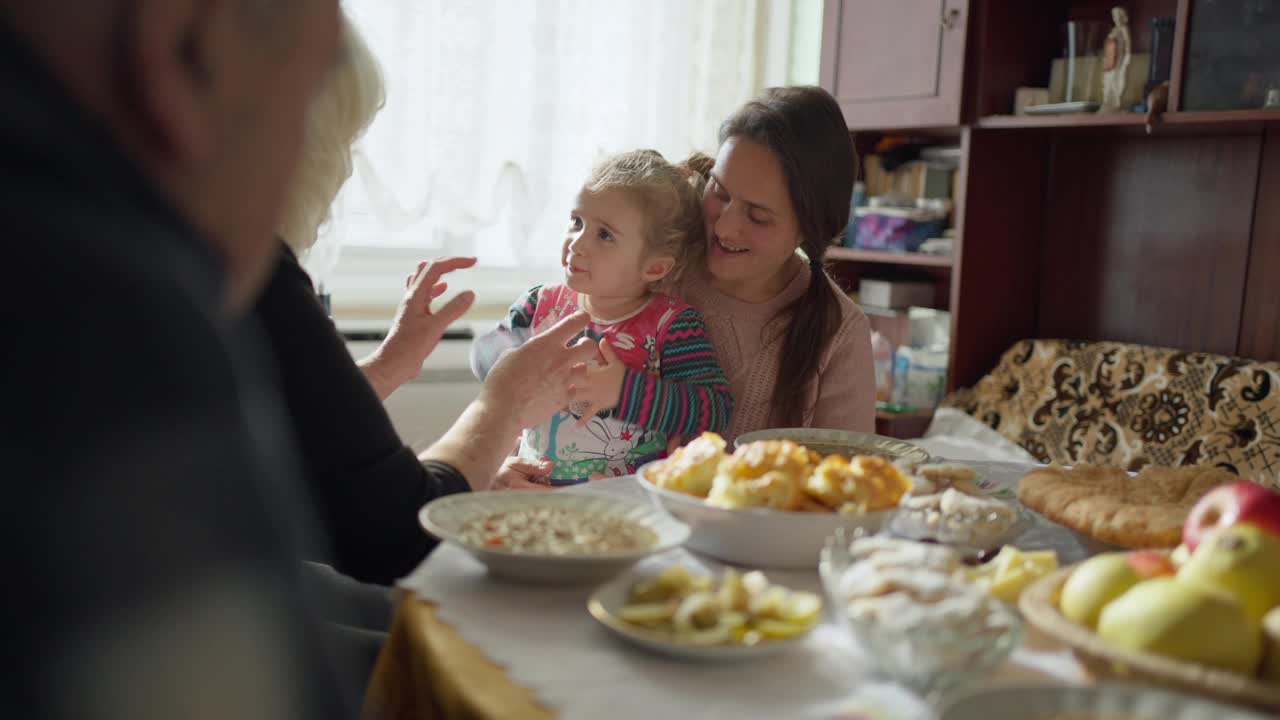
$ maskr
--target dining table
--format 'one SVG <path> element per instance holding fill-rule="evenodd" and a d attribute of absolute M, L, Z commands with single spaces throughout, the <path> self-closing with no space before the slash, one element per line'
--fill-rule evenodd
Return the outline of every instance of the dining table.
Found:
<path fill-rule="evenodd" d="M 892 720 L 934 717 L 939 698 L 927 699 L 876 674 L 875 665 L 831 611 L 803 641 L 774 654 L 731 662 L 701 662 L 671 658 L 626 643 L 597 622 L 586 609 L 593 587 L 552 587 L 514 583 L 489 576 L 484 565 L 464 549 L 446 541 L 396 586 L 394 621 L 369 681 L 363 712 L 364 720 L 553 718 L 596 719 L 843 718 L 847 720 Z M 1083 684 L 1091 681 L 1068 647 L 1026 626 L 1019 646 L 976 688 L 1024 682 Z M 1011 544 L 1022 550 L 1054 550 L 1061 565 L 1080 561 L 1100 548 L 1076 533 L 1028 511 L 1033 521 Z M 982 491 L 1016 503 L 1016 482 L 1034 466 L 1018 463 L 972 462 Z M 623 476 L 556 491 L 596 493 L 648 503 L 650 498 L 637 477 Z M 717 575 L 725 564 L 680 547 L 642 560 L 638 568 L 656 568 L 682 561 Z M 815 559 L 813 570 L 764 569 L 770 581 L 794 588 L 822 593 Z"/>

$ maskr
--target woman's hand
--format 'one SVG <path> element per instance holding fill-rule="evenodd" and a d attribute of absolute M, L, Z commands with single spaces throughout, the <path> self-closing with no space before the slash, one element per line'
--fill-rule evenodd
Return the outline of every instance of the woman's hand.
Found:
<path fill-rule="evenodd" d="M 616 356 L 606 337 L 599 342 L 599 357 L 595 366 L 588 368 L 585 380 L 577 386 L 570 411 L 579 416 L 577 424 L 582 427 L 598 412 L 610 409 L 617 405 L 625 379 L 626 367 Z"/>
<path fill-rule="evenodd" d="M 389 333 L 376 351 L 359 363 L 380 399 L 384 400 L 401 385 L 418 375 L 425 360 L 438 344 L 446 329 L 460 318 L 473 304 L 476 295 L 471 291 L 463 291 L 438 310 L 432 311 L 431 303 L 449 287 L 441 278 L 446 273 L 473 266 L 477 260 L 473 257 L 449 257 L 419 263 L 416 270 L 406 278 L 406 291 L 399 305 Z"/>
<path fill-rule="evenodd" d="M 505 461 L 490 485 L 490 490 L 517 489 L 526 489 L 545 490 L 553 488 L 547 480 L 547 475 L 552 469 L 552 463 L 547 460 L 529 460 L 521 457 L 511 456 Z"/>

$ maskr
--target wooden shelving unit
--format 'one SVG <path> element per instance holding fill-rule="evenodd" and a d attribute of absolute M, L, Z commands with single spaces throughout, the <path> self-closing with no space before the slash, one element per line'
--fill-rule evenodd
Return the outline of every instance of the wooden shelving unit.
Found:
<path fill-rule="evenodd" d="M 894 252 L 843 247 L 833 247 L 827 250 L 826 256 L 828 260 L 871 263 L 906 266 L 937 268 L 952 268 L 952 256 L 931 255 L 922 253 Z"/>
<path fill-rule="evenodd" d="M 833 248 L 827 253 L 836 275 L 850 287 L 863 275 L 885 273 L 927 277 L 938 284 L 937 306 L 953 314 L 948 389 L 971 386 L 1018 340 L 1034 337 L 1121 341 L 1280 361 L 1280 285 L 1272 278 L 1280 260 L 1280 140 L 1280 109 L 1186 111 L 1182 95 L 1199 0 L 945 0 L 941 32 L 934 0 L 826 0 L 822 82 L 838 99 L 856 145 L 865 153 L 887 134 L 959 143 L 961 158 L 956 180 L 953 258 Z M 1047 87 L 1051 64 L 1060 52 L 1060 29 L 1067 20 L 1108 21 L 1113 4 L 1128 7 L 1135 52 L 1149 52 L 1149 20 L 1159 16 L 1176 18 L 1168 111 L 1157 116 L 1148 135 L 1145 113 L 1009 116 L 1017 87 Z M 915 38 L 887 52 L 877 38 Z"/>
<path fill-rule="evenodd" d="M 985 129 L 1049 129 L 1083 127 L 1093 128 L 1104 127 L 1118 127 L 1141 126 L 1145 124 L 1145 115 L 1133 113 L 1099 114 L 1095 113 L 1081 113 L 1079 114 L 1044 115 L 1028 115 L 1022 116 L 1000 115 L 981 118 L 974 126 Z"/>
<path fill-rule="evenodd" d="M 1031 129 L 1114 128 L 1118 130 L 1145 127 L 1146 115 L 1137 113 L 1119 113 L 1109 114 L 1083 113 L 1074 114 L 1035 116 L 1018 116 L 1000 115 L 981 118 L 973 126 L 983 129 Z M 1280 122 L 1280 110 L 1275 109 L 1238 111 L 1168 112 L 1157 115 L 1153 123 L 1153 134 L 1161 134 L 1172 131 L 1197 130 L 1209 133 L 1231 132 L 1236 125 L 1256 125 L 1268 122 Z M 1246 131 L 1252 128 L 1239 128 Z"/>

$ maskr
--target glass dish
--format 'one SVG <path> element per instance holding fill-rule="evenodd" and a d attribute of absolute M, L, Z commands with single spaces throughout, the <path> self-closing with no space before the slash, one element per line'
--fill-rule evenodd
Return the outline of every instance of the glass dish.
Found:
<path fill-rule="evenodd" d="M 824 589 L 839 624 L 847 630 L 880 675 L 910 688 L 936 704 L 949 690 L 969 685 L 984 678 L 1005 660 L 1022 639 L 1022 623 L 1016 612 L 1006 604 L 990 598 L 985 622 L 957 622 L 949 617 L 925 621 L 906 626 L 865 619 L 854 619 L 847 610 L 848 598 L 842 596 L 840 588 L 843 575 L 855 562 L 850 553 L 850 544 L 862 534 L 841 529 L 829 537 L 821 554 L 820 573 Z"/>
<path fill-rule="evenodd" d="M 929 523 L 925 512 L 900 507 L 895 513 L 888 526 L 889 533 L 900 538 L 922 541 L 930 541 L 955 547 L 965 555 L 974 555 L 990 553 L 1011 542 L 1035 525 L 1034 517 L 1019 502 L 1005 502 L 1013 512 L 1013 517 L 1003 527 L 997 524 L 998 518 L 992 517 L 968 520 L 954 516 L 941 515 L 937 523 Z"/>

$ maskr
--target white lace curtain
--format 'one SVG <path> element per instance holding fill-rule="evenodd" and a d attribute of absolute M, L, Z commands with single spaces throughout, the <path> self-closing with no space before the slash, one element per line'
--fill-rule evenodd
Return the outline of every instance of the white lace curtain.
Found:
<path fill-rule="evenodd" d="M 655 148 L 674 161 L 694 150 L 714 152 L 717 125 L 730 111 L 764 87 L 796 79 L 795 39 L 817 36 L 809 21 L 820 0 L 345 0 L 344 4 L 384 66 L 388 103 L 356 150 L 354 175 L 343 189 L 306 265 L 333 296 L 335 305 L 394 303 L 415 260 L 442 254 L 475 254 L 481 265 L 455 282 L 478 290 L 482 303 L 506 304 L 532 283 L 556 278 L 559 248 L 570 201 L 595 158 L 604 153 L 640 147 Z"/>

